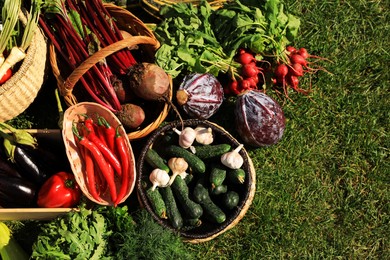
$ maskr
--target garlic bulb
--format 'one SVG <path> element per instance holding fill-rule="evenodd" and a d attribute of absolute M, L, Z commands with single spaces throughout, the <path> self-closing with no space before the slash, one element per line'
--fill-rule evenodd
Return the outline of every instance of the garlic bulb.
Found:
<path fill-rule="evenodd" d="M 231 169 L 238 169 L 242 166 L 244 161 L 242 156 L 239 153 L 239 151 L 243 148 L 243 144 L 240 144 L 237 148 L 232 151 L 226 153 L 221 156 L 221 163 Z"/>
<path fill-rule="evenodd" d="M 157 168 L 151 172 L 149 176 L 149 180 L 152 182 L 153 186 L 152 185 L 152 190 L 154 190 L 158 187 L 165 187 L 168 185 L 170 178 L 169 174 L 164 170 Z"/>
<path fill-rule="evenodd" d="M 193 128 L 189 127 L 185 127 L 182 131 L 177 130 L 179 129 L 173 128 L 173 131 L 177 133 L 179 136 L 179 144 L 181 147 L 186 149 L 191 147 L 196 137 L 196 132 Z"/>
<path fill-rule="evenodd" d="M 212 130 L 209 126 L 208 128 L 201 126 L 197 126 L 195 129 L 196 133 L 196 137 L 195 140 L 199 143 L 204 145 L 208 145 L 212 143 L 214 141 L 213 136 Z"/>
<path fill-rule="evenodd" d="M 168 185 L 169 186 L 172 184 L 177 175 L 183 175 L 186 171 L 188 167 L 188 163 L 186 162 L 184 158 L 178 157 L 174 157 L 170 159 L 169 158 L 168 165 L 170 169 L 171 169 L 173 174 L 172 175 L 170 178 Z"/>

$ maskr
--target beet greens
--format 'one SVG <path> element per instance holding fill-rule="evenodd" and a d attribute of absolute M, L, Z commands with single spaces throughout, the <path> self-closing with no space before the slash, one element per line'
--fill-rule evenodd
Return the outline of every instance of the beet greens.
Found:
<path fill-rule="evenodd" d="M 43 7 L 43 14 L 40 19 L 40 24 L 45 33 L 53 44 L 67 66 L 68 70 L 73 71 L 85 60 L 100 49 L 118 41 L 123 39 L 122 34 L 101 1 L 97 0 L 84 1 L 78 0 L 52 0 L 46 1 Z M 115 112 L 121 109 L 121 105 L 115 92 L 112 82 L 113 74 L 125 75 L 130 67 L 137 63 L 128 49 L 122 49 L 96 64 L 81 77 L 80 81 L 83 87 L 93 100 L 102 105 Z"/>

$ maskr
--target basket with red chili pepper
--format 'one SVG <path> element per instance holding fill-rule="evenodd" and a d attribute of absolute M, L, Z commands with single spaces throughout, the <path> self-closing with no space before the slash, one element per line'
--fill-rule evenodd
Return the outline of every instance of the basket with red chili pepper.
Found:
<path fill-rule="evenodd" d="M 63 137 L 67 155 L 69 160 L 77 182 L 85 196 L 95 203 L 103 205 L 117 205 L 125 201 L 134 189 L 135 181 L 135 161 L 130 142 L 126 133 L 118 118 L 110 111 L 104 107 L 96 103 L 88 102 L 82 102 L 70 107 L 65 111 L 63 125 Z"/>

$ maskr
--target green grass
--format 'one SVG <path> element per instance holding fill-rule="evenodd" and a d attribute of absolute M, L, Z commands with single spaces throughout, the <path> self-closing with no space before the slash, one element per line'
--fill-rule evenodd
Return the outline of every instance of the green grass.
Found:
<path fill-rule="evenodd" d="M 285 102 L 283 107 L 287 120 L 287 126 L 282 141 L 273 147 L 251 150 L 250 154 L 254 161 L 257 173 L 256 195 L 251 206 L 243 220 L 234 228 L 210 242 L 189 246 L 200 258 L 219 259 L 310 258 L 385 259 L 390 257 L 388 237 L 389 230 L 389 187 L 390 173 L 388 153 L 389 145 L 389 82 L 390 47 L 388 39 L 390 14 L 386 13 L 390 6 L 387 1 L 286 1 L 287 8 L 301 17 L 302 29 L 295 46 L 307 48 L 311 53 L 329 58 L 332 62 L 322 63 L 332 75 L 321 72 L 312 78 L 313 92 L 309 98 L 296 94 L 290 94 L 295 103 Z M 308 79 L 302 84 L 302 88 L 310 84 Z"/>
<path fill-rule="evenodd" d="M 250 150 L 257 174 L 256 193 L 252 204 L 244 218 L 234 227 L 211 241 L 199 244 L 188 244 L 188 249 L 200 259 L 306 259 L 390 259 L 388 238 L 390 233 L 389 205 L 390 199 L 389 135 L 390 63 L 389 45 L 390 25 L 390 1 L 369 1 L 355 0 L 343 1 L 287 0 L 286 8 L 300 17 L 302 22 L 300 36 L 293 45 L 300 47 L 305 47 L 313 54 L 329 58 L 331 62 L 321 62 L 332 74 L 321 72 L 311 77 L 313 92 L 309 97 L 290 92 L 294 103 L 281 101 L 287 120 L 284 138 L 275 146 Z M 32 124 L 47 127 L 56 126 L 55 119 Z M 229 130 L 235 132 L 231 123 L 219 122 Z M 34 104 L 27 114 L 39 112 Z M 301 84 L 304 88 L 310 84 L 307 77 Z"/>

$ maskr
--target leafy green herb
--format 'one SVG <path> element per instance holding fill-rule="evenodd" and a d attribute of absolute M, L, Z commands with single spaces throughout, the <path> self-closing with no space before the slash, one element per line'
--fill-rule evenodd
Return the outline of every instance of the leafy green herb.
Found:
<path fill-rule="evenodd" d="M 32 259 L 101 259 L 102 256 L 106 249 L 107 243 L 107 238 L 111 235 L 111 231 L 107 229 L 107 222 L 101 214 L 95 211 L 81 207 L 79 212 L 69 212 L 66 216 L 58 218 L 42 225 L 42 232 L 38 237 L 36 242 L 33 246 Z"/>
<path fill-rule="evenodd" d="M 159 225 L 145 209 L 141 209 L 130 216 L 127 206 L 119 207 L 98 206 L 93 209 L 88 209 L 81 207 L 79 211 L 73 211 L 41 225 L 41 231 L 32 247 L 31 259 L 113 259 L 117 260 L 140 259 L 160 260 L 167 259 L 194 259 L 190 252 L 187 251 L 181 238 L 177 235 Z"/>
<path fill-rule="evenodd" d="M 214 35 L 212 26 L 209 22 L 209 17 L 214 12 L 207 1 L 202 1 L 197 8 L 193 4 L 180 3 L 169 6 L 163 6 L 161 10 L 161 14 L 165 19 L 155 29 L 156 36 L 162 44 L 156 55 L 156 63 L 173 77 L 177 77 L 181 72 L 191 73 L 189 72 L 210 73 L 217 76 L 220 72 L 225 73 L 239 66 L 226 53 L 219 42 Z"/>
<path fill-rule="evenodd" d="M 242 0 L 228 1 L 219 9 L 213 10 L 208 2 L 204 0 L 196 7 L 191 4 L 181 3 L 163 6 L 160 13 L 165 18 L 155 29 L 155 33 L 162 45 L 156 53 L 156 63 L 175 78 L 181 73 L 189 73 L 193 72 L 204 73 L 208 72 L 217 76 L 220 73 L 229 73 L 232 79 L 236 77 L 241 66 L 233 60 L 239 48 L 246 48 L 257 54 L 256 58 L 260 59 L 264 56 L 280 59 L 285 59 L 285 48 L 297 35 L 301 20 L 291 14 L 284 12 L 284 7 L 279 0 L 268 0 L 264 1 Z"/>
<path fill-rule="evenodd" d="M 300 19 L 291 14 L 284 12 L 284 5 L 278 0 L 257 1 L 245 0 L 237 0 L 224 5 L 224 7 L 215 11 L 212 17 L 216 36 L 223 46 L 225 51 L 232 54 L 236 53 L 238 48 L 248 48 L 254 53 L 270 57 L 276 57 L 276 60 L 285 59 L 285 49 L 288 44 L 292 42 L 297 35 L 300 24 Z"/>

